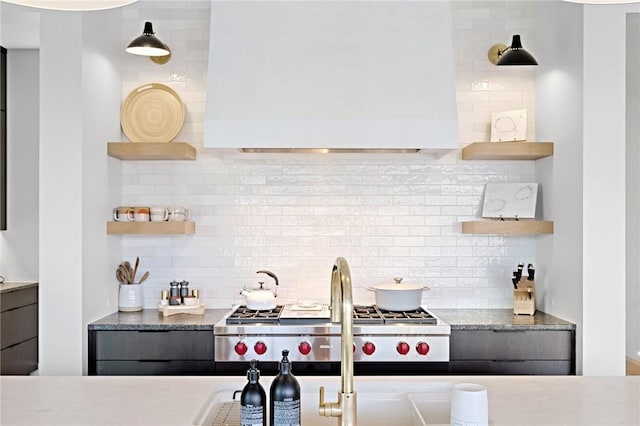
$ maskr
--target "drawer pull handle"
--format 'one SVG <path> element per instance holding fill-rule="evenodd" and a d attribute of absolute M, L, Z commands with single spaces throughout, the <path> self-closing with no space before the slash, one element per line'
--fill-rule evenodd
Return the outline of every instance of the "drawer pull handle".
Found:
<path fill-rule="evenodd" d="M 138 360 L 139 363 L 169 363 L 172 361 L 170 360 Z"/>

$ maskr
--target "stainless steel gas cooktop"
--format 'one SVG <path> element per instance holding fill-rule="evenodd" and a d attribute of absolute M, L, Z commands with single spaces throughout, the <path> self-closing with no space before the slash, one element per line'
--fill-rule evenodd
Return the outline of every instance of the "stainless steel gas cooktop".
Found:
<path fill-rule="evenodd" d="M 295 361 L 332 362 L 340 361 L 340 324 L 331 323 L 328 305 L 299 306 L 295 305 L 284 305 L 268 311 L 250 311 L 244 306 L 237 306 L 214 326 L 215 340 L 215 361 L 247 361 L 254 358 L 263 361 L 279 361 L 281 349 L 290 349 L 290 359 Z M 450 326 L 423 307 L 413 311 L 398 312 L 384 311 L 373 305 L 370 306 L 354 306 L 354 358 L 356 362 L 370 361 L 403 362 L 409 361 L 418 362 L 448 361 Z"/>

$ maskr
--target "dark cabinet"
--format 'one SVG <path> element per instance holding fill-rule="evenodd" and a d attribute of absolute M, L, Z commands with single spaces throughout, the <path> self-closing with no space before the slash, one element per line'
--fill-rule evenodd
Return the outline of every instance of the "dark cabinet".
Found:
<path fill-rule="evenodd" d="M 573 330 L 561 330 L 503 329 L 479 329 L 477 330 L 452 330 L 450 340 L 450 355 L 449 372 L 453 374 L 473 375 L 478 374 L 487 375 L 516 374 L 539 375 L 564 375 L 575 374 L 575 335 Z"/>
<path fill-rule="evenodd" d="M 209 375 L 214 373 L 214 345 L 213 332 L 209 330 L 100 330 L 89 332 L 89 375 Z"/>
<path fill-rule="evenodd" d="M 0 375 L 27 375 L 34 371 L 38 368 L 38 290 L 37 286 L 0 293 Z"/>

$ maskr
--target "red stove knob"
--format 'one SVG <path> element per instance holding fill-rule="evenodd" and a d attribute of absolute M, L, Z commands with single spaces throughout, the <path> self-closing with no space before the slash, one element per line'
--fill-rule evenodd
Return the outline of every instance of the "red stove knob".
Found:
<path fill-rule="evenodd" d="M 235 353 L 241 356 L 246 354 L 248 349 L 247 345 L 243 342 L 238 342 L 234 347 L 234 349 Z"/>
<path fill-rule="evenodd" d="M 259 355 L 263 355 L 267 350 L 267 346 L 264 342 L 260 341 L 259 341 L 255 343 L 254 347 L 254 351 Z"/>
<path fill-rule="evenodd" d="M 425 342 L 419 342 L 416 347 L 417 352 L 421 355 L 426 355 L 429 353 L 430 349 L 429 345 Z"/>
<path fill-rule="evenodd" d="M 409 353 L 410 349 L 409 343 L 402 341 L 398 343 L 396 347 L 397 352 L 402 355 L 406 355 Z"/>
<path fill-rule="evenodd" d="M 372 355 L 375 351 L 375 345 L 371 342 L 367 342 L 369 341 L 365 342 L 362 348 L 364 354 L 368 355 Z"/>
<path fill-rule="evenodd" d="M 298 347 L 299 352 L 303 355 L 307 355 L 311 352 L 312 348 L 311 344 L 309 342 L 305 341 L 304 341 L 300 343 Z"/>

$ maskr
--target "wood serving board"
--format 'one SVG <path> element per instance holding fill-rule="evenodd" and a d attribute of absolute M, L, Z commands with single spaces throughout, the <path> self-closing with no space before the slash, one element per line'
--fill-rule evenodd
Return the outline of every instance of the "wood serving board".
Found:
<path fill-rule="evenodd" d="M 205 307 L 204 303 L 199 303 L 201 304 L 191 306 L 183 305 L 169 305 L 165 306 L 159 305 L 158 307 L 160 312 L 162 312 L 163 316 L 168 316 L 182 313 L 186 314 L 199 315 L 204 315 Z"/>

